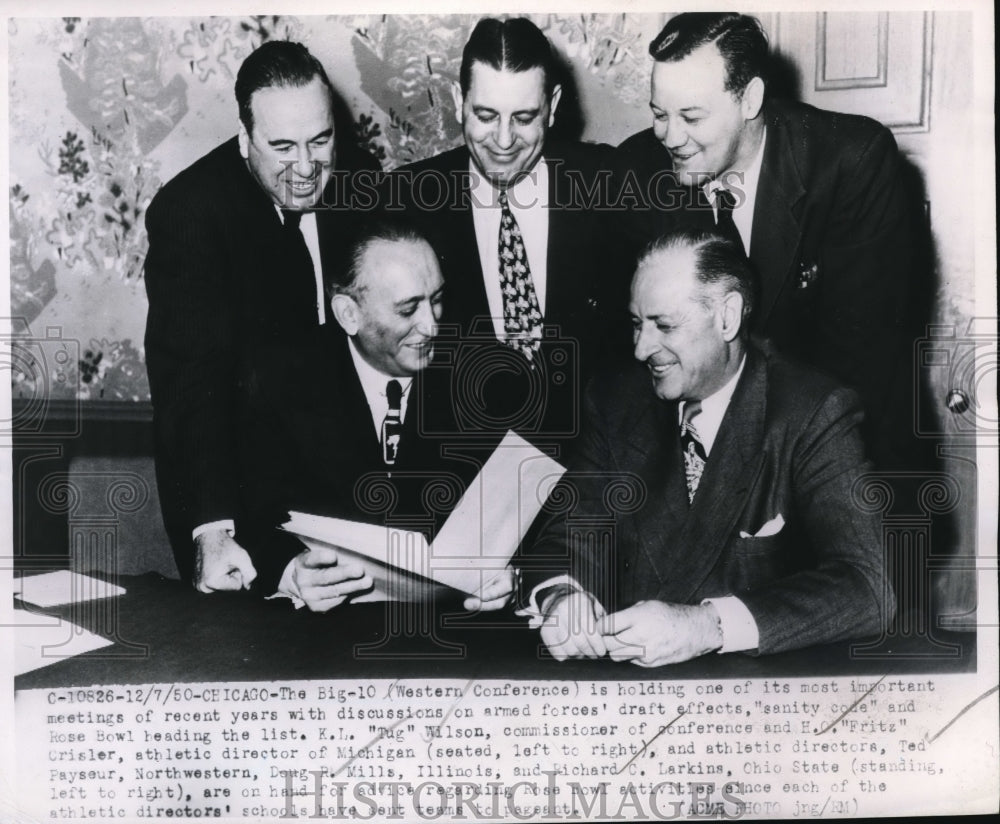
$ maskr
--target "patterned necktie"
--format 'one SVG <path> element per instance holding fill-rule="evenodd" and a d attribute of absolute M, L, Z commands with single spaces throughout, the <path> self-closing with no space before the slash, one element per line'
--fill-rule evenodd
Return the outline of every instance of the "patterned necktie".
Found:
<path fill-rule="evenodd" d="M 693 502 L 707 459 L 706 452 L 692 421 L 701 411 L 701 401 L 689 401 L 684 404 L 680 434 L 680 438 L 683 455 L 689 503 Z"/>
<path fill-rule="evenodd" d="M 396 461 L 402 429 L 401 414 L 402 387 L 399 381 L 394 379 L 387 382 L 386 395 L 388 402 L 388 410 L 381 428 L 381 440 L 384 463 L 388 466 L 394 465 Z"/>
<path fill-rule="evenodd" d="M 720 234 L 734 241 L 740 249 L 744 249 L 743 241 L 733 218 L 733 213 L 736 203 L 735 197 L 729 189 L 713 181 L 714 185 L 709 183 L 708 192 L 711 198 L 714 193 L 715 217 L 715 230 Z"/>
<path fill-rule="evenodd" d="M 501 213 L 498 245 L 500 282 L 503 299 L 504 327 L 507 345 L 521 352 L 531 361 L 540 344 L 542 316 L 534 286 L 520 229 L 510 209 L 506 189 L 499 194 Z"/>

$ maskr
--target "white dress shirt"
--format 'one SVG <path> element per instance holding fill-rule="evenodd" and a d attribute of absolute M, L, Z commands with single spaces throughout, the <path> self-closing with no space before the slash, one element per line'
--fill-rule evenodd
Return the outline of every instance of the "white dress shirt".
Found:
<path fill-rule="evenodd" d="M 382 424 L 387 414 L 389 407 L 386 391 L 387 383 L 392 380 L 398 381 L 403 389 L 400 407 L 400 422 L 405 421 L 409 392 L 414 378 L 387 376 L 366 362 L 356 347 L 353 339 L 349 339 L 349 350 L 370 410 L 376 434 L 381 439 Z"/>
<path fill-rule="evenodd" d="M 734 193 L 736 200 L 732 213 L 733 221 L 741 238 L 746 254 L 750 255 L 752 228 L 757 194 L 767 133 L 765 127 L 757 153 L 746 170 L 729 169 L 704 185 L 704 190 L 713 208 L 713 214 L 718 221 L 718 207 L 716 202 L 715 193 L 720 184 Z"/>
<path fill-rule="evenodd" d="M 540 310 L 544 318 L 546 308 L 549 174 L 547 163 L 543 157 L 529 173 L 521 177 L 507 192 L 510 209 L 520 229 Z M 499 268 L 499 233 L 501 218 L 501 208 L 498 201 L 499 192 L 475 167 L 470 160 L 470 198 L 477 243 L 484 279 L 484 283 L 495 335 L 500 342 L 506 340 Z"/>

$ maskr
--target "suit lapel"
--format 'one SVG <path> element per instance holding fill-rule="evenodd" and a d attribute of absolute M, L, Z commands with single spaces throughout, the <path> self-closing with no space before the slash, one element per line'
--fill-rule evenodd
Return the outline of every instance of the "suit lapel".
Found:
<path fill-rule="evenodd" d="M 763 362 L 750 351 L 742 377 L 725 414 L 684 526 L 673 538 L 679 548 L 667 585 L 669 600 L 688 603 L 710 573 L 727 543 L 734 524 L 745 506 L 745 501 L 764 462 L 761 448 L 766 410 L 766 381 Z"/>
<path fill-rule="evenodd" d="M 470 192 L 469 157 L 467 150 L 455 152 L 456 165 L 443 171 L 452 181 L 461 181 L 461 191 L 456 193 L 460 204 L 459 208 L 439 210 L 436 214 L 447 227 L 440 248 L 446 250 L 443 256 L 442 269 L 449 281 L 446 302 L 459 310 L 446 313 L 456 320 L 466 323 L 475 318 L 489 317 L 490 313 L 476 233 Z M 487 324 L 483 334 L 493 336 L 492 326 Z"/>
<path fill-rule="evenodd" d="M 557 324 L 562 327 L 565 335 L 565 319 L 559 316 L 559 310 L 576 303 L 573 295 L 563 293 L 573 288 L 580 289 L 586 288 L 583 283 L 572 284 L 567 271 L 567 262 L 573 260 L 575 251 L 574 246 L 578 246 L 582 239 L 574 233 L 572 223 L 577 214 L 571 209 L 549 207 L 547 210 L 548 218 L 546 265 L 546 304 L 544 319 L 546 326 Z M 552 162 L 549 166 L 548 185 L 548 201 L 550 205 L 557 203 L 558 179 L 564 164 Z"/>
<path fill-rule="evenodd" d="M 755 322 L 756 328 L 762 328 L 781 291 L 788 286 L 792 268 L 801 240 L 801 230 L 795 206 L 805 193 L 795 161 L 792 145 L 780 115 L 770 113 L 767 123 L 766 145 L 756 197 L 751 239 L 750 257 L 761 276 L 761 301 Z"/>
<path fill-rule="evenodd" d="M 660 401 L 647 387 L 641 401 L 635 398 L 636 415 L 625 418 L 623 425 L 625 450 L 618 464 L 624 470 L 637 473 L 647 484 L 647 504 L 635 513 L 635 528 L 648 565 L 656 574 L 661 587 L 668 578 L 677 562 L 673 550 L 677 545 L 668 538 L 680 531 L 688 515 L 687 494 L 683 472 L 677 421 L 677 404 Z"/>
<path fill-rule="evenodd" d="M 332 439 L 339 457 L 333 461 L 334 466 L 355 468 L 359 473 L 377 468 L 381 465 L 381 444 L 373 423 L 370 409 L 350 353 L 347 336 L 338 329 L 330 328 L 331 359 L 336 365 L 335 371 L 336 379 L 331 387 L 330 418 L 333 422 L 332 431 L 325 433 L 325 437 Z"/>

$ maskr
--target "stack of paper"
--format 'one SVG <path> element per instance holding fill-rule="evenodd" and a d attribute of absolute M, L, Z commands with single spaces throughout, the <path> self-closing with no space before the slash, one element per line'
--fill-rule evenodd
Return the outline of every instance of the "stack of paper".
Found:
<path fill-rule="evenodd" d="M 408 601 L 433 596 L 436 591 L 428 587 L 427 580 L 470 594 L 477 594 L 490 579 L 505 568 L 554 485 L 564 472 L 564 467 L 509 431 L 466 491 L 431 545 L 421 533 L 395 528 L 293 512 L 283 528 L 299 537 L 309 547 L 332 547 L 351 556 L 375 580 L 375 593 L 364 600 L 391 598 Z"/>

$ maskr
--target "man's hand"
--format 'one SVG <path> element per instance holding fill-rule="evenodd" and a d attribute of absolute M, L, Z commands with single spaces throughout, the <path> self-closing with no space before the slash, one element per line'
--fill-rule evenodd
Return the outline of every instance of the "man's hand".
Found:
<path fill-rule="evenodd" d="M 600 620 L 604 614 L 603 609 L 589 593 L 578 590 L 555 596 L 541 608 L 545 618 L 540 630 L 541 638 L 554 658 L 559 661 L 576 657 L 599 658 L 604 656 L 607 650 L 604 640 L 598 631 Z"/>
<path fill-rule="evenodd" d="M 631 661 L 639 666 L 652 667 L 685 661 L 720 648 L 723 641 L 717 612 L 711 604 L 693 606 L 672 604 L 659 601 L 639 601 L 632 607 L 604 616 L 598 628 L 604 639 L 612 660 Z"/>
<path fill-rule="evenodd" d="M 483 586 L 478 596 L 471 596 L 465 599 L 463 606 L 467 611 L 491 611 L 501 609 L 509 602 L 514 593 L 517 580 L 517 576 L 514 570 L 508 566 Z"/>
<path fill-rule="evenodd" d="M 233 591 L 249 588 L 257 574 L 249 555 L 229 534 L 224 528 L 199 534 L 194 540 L 195 548 L 195 559 L 193 583 L 197 590 L 204 593 L 216 591 Z"/>
<path fill-rule="evenodd" d="M 313 612 L 325 612 L 341 604 L 349 595 L 371 589 L 373 585 L 372 579 L 359 564 L 352 562 L 342 562 L 336 550 L 332 548 L 320 547 L 302 552 L 294 559 L 292 577 L 298 595 Z"/>

